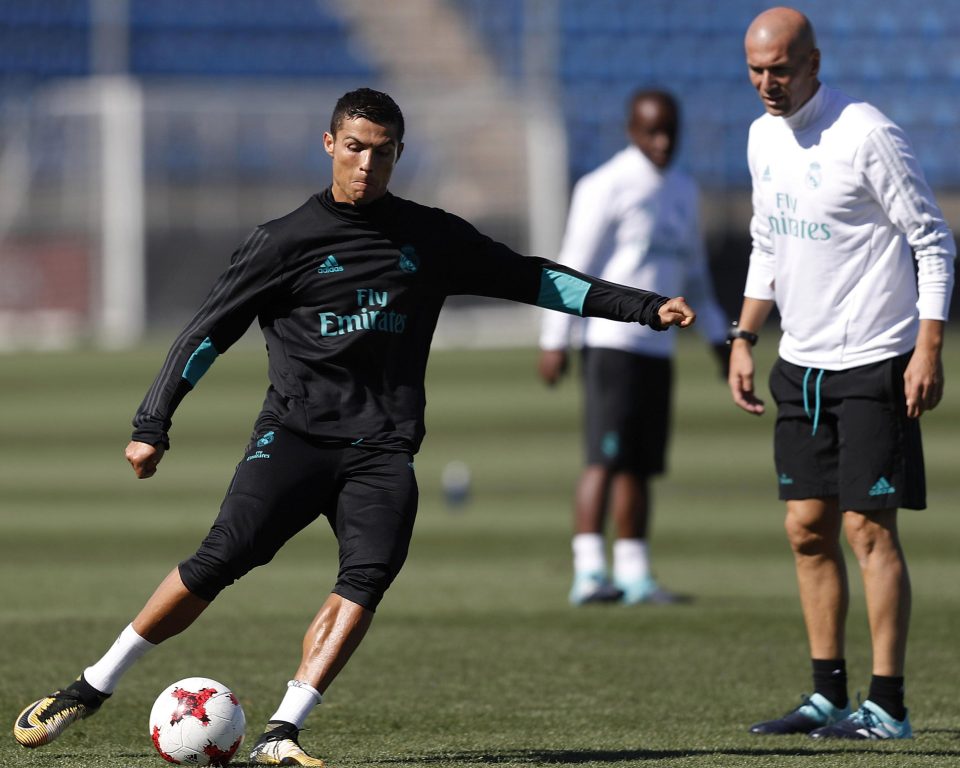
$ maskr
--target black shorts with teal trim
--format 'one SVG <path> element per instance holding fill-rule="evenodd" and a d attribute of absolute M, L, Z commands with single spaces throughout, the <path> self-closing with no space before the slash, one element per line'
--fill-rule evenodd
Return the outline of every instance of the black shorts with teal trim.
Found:
<path fill-rule="evenodd" d="M 925 476 L 919 420 L 907 418 L 903 376 L 910 354 L 839 372 L 798 366 L 778 358 L 770 374 L 769 387 L 778 409 L 775 431 L 775 461 L 781 501 L 837 496 L 841 509 L 864 512 L 901 507 L 922 510 L 926 505 Z"/>
<path fill-rule="evenodd" d="M 327 518 L 339 544 L 338 576 L 332 592 L 373 611 L 406 559 L 417 509 L 418 493 L 411 454 L 362 448 L 358 446 L 315 442 L 281 427 L 257 430 L 239 463 L 216 520 L 195 554 L 180 564 L 180 575 L 187 589 L 205 600 L 212 600 L 222 589 L 255 567 L 269 562 L 288 540 L 322 515 Z M 315 570 L 309 561 L 303 565 L 305 575 Z"/>
<path fill-rule="evenodd" d="M 583 352 L 584 370 L 586 458 L 588 465 L 600 465 L 615 471 L 623 470 L 646 476 L 661 474 L 664 470 L 669 430 L 672 393 L 672 362 L 669 358 L 655 357 L 620 350 L 603 348 L 585 348 Z"/>

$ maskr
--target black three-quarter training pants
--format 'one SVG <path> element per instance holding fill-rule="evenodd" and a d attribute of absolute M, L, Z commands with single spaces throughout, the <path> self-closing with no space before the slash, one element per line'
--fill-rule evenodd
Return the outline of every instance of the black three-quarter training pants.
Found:
<path fill-rule="evenodd" d="M 239 465 L 216 520 L 195 554 L 181 563 L 179 571 L 184 584 L 193 594 L 210 601 L 224 588 L 256 566 L 268 563 L 288 540 L 323 514 L 328 520 L 339 542 L 339 573 L 333 592 L 373 611 L 406 559 L 417 509 L 418 493 L 411 454 L 316 443 L 282 428 L 255 434 Z"/>

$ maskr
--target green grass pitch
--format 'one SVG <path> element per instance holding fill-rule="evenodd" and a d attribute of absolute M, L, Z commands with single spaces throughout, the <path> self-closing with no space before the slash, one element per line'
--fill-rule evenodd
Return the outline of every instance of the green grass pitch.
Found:
<path fill-rule="evenodd" d="M 539 385 L 533 350 L 433 352 L 428 381 L 428 437 L 416 463 L 422 501 L 410 559 L 383 603 L 367 640 L 307 723 L 303 745 L 335 768 L 506 766 L 858 766 L 960 766 L 960 713 L 957 678 L 960 595 L 957 449 L 960 444 L 960 348 L 952 338 L 946 360 L 947 394 L 939 409 L 924 418 L 931 508 L 900 516 L 915 595 L 907 683 L 915 740 L 880 744 L 813 743 L 805 737 L 763 739 L 745 733 L 750 723 L 793 707 L 810 685 L 806 646 L 771 459 L 772 413 L 757 419 L 735 409 L 707 351 L 691 334 L 680 347 L 670 474 L 655 483 L 654 563 L 661 581 L 696 598 L 689 606 L 568 607 L 570 505 L 580 460 L 578 387 L 575 376 L 554 392 Z M 337 564 L 332 536 L 322 520 L 301 534 L 275 560 L 224 593 L 194 627 L 145 658 L 127 675 L 104 710 L 44 749 L 22 750 L 8 731 L 22 705 L 68 681 L 102 653 L 173 564 L 190 552 L 211 522 L 262 399 L 266 373 L 262 346 L 244 341 L 216 364 L 177 413 L 171 450 L 154 479 L 138 482 L 122 458 L 131 416 L 166 352 L 159 344 L 133 354 L 81 352 L 0 357 L 0 716 L 8 735 L 0 740 L 0 766 L 161 766 L 146 734 L 152 700 L 167 684 L 186 676 L 210 676 L 233 686 L 247 710 L 249 747 L 297 665 L 302 632 L 332 586 Z M 852 591 L 848 661 L 852 690 L 865 693 L 870 671 L 865 612 L 856 564 L 850 561 Z M 447 509 L 440 490 L 441 467 L 454 458 L 468 463 L 473 473 L 473 498 L 463 510 Z M 757 349 L 764 380 L 775 344 L 769 332 Z"/>

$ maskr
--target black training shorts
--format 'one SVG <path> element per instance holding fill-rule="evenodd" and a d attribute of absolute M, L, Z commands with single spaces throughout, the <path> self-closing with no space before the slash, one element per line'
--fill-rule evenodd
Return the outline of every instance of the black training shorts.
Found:
<path fill-rule="evenodd" d="M 840 509 L 864 512 L 899 507 L 922 509 L 926 507 L 924 465 L 919 420 L 907 418 L 903 376 L 910 354 L 838 372 L 798 366 L 779 359 L 770 373 L 769 388 L 778 406 L 775 434 L 775 460 L 781 500 L 838 497 Z"/>
<path fill-rule="evenodd" d="M 584 366 L 586 455 L 588 465 L 600 465 L 615 470 L 627 470 L 646 477 L 664 472 L 670 418 L 672 383 L 672 361 L 668 358 L 648 356 L 620 350 L 601 348 L 585 348 L 583 352 Z"/>
<path fill-rule="evenodd" d="M 339 570 L 334 592 L 373 611 L 406 559 L 417 509 L 418 493 L 411 454 L 313 442 L 289 430 L 277 428 L 256 433 L 239 464 L 215 522 L 195 555 L 180 564 L 180 573 L 189 591 L 211 601 L 219 591 L 255 567 L 269 562 L 288 540 L 320 516 L 325 515 L 339 542 Z"/>

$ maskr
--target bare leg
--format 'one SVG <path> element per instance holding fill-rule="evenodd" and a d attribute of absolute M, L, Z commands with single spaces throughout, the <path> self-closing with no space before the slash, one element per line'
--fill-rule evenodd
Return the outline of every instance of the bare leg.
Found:
<path fill-rule="evenodd" d="M 336 594 L 331 594 L 327 599 L 308 628 L 304 637 L 302 659 L 296 673 L 296 680 L 310 684 L 322 694 L 343 668 L 364 637 L 373 620 L 373 612 Z"/>
<path fill-rule="evenodd" d="M 844 657 L 845 623 L 849 602 L 849 591 L 844 560 L 839 540 L 841 519 L 836 498 L 788 500 L 785 527 L 794 555 L 801 603 L 812 659 L 838 659 Z"/>
<path fill-rule="evenodd" d="M 618 472 L 613 475 L 611 486 L 611 506 L 616 528 L 616 536 L 620 539 L 646 539 L 648 534 L 650 511 L 648 478 L 629 472 Z"/>
<path fill-rule="evenodd" d="M 867 515 L 851 511 L 844 513 L 844 529 L 849 543 L 859 563 L 864 585 L 873 651 L 873 675 L 903 676 L 904 672 L 907 639 L 911 608 L 911 589 L 908 571 L 899 540 L 897 526 L 897 510 L 889 509 Z"/>
<path fill-rule="evenodd" d="M 189 591 L 182 582 L 178 568 L 174 568 L 161 583 L 133 621 L 133 627 L 139 636 L 152 643 L 157 644 L 183 631 L 205 610 L 209 602 L 198 597 Z"/>
<path fill-rule="evenodd" d="M 572 604 L 599 602 L 610 602 L 621 599 L 621 591 L 611 585 L 607 577 L 606 545 L 604 531 L 607 515 L 607 501 L 611 472 L 601 465 L 588 465 L 581 474 L 576 493 L 574 515 L 574 535 L 572 541 L 574 573 L 574 580 L 569 599 Z"/>
<path fill-rule="evenodd" d="M 607 491 L 610 479 L 609 471 L 601 465 L 589 465 L 583 470 L 577 487 L 575 499 L 574 524 L 574 532 L 578 534 L 583 533 L 602 533 L 606 516 Z"/>

